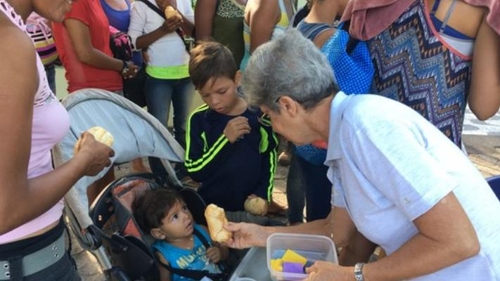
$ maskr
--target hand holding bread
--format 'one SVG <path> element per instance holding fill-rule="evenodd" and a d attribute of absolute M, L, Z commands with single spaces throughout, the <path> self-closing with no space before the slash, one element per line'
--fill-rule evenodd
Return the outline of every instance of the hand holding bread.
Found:
<path fill-rule="evenodd" d="M 173 32 L 177 30 L 181 25 L 183 21 L 183 19 L 180 13 L 174 8 L 170 5 L 166 6 L 166 7 L 164 11 L 166 20 L 164 22 L 161 27 L 161 30 L 166 34 L 172 33 Z"/>
<path fill-rule="evenodd" d="M 232 238 L 232 234 L 228 231 L 224 229 L 224 225 L 228 224 L 228 222 L 223 209 L 213 204 L 211 204 L 206 207 L 205 212 L 205 217 L 207 221 L 210 236 L 212 240 L 221 243 L 225 243 Z"/>
<path fill-rule="evenodd" d="M 259 197 L 255 196 L 255 197 L 248 198 L 244 203 L 244 209 L 250 213 L 254 215 L 263 216 L 267 214 L 269 205 L 267 201 Z"/>
<path fill-rule="evenodd" d="M 93 176 L 99 173 L 103 169 L 111 164 L 110 157 L 114 157 L 114 151 L 110 146 L 113 144 L 114 140 L 113 136 L 103 128 L 99 127 L 94 127 L 83 133 L 77 141 L 74 147 L 74 153 L 73 157 L 79 159 L 78 161 L 85 161 L 86 170 L 84 171 L 84 175 Z M 79 156 L 84 155 L 86 156 Z"/>
<path fill-rule="evenodd" d="M 87 132 L 93 135 L 96 141 L 100 142 L 108 146 L 109 147 L 111 147 L 114 142 L 114 138 L 108 131 L 101 127 L 97 126 L 91 128 L 86 131 Z M 76 154 L 80 149 L 81 144 L 83 139 L 83 134 L 77 141 L 74 147 L 74 154 Z"/>
<path fill-rule="evenodd" d="M 182 19 L 182 17 L 178 12 L 176 9 L 169 5 L 164 9 L 165 16 L 167 20 L 172 18 L 174 17 L 178 17 L 176 18 Z"/>

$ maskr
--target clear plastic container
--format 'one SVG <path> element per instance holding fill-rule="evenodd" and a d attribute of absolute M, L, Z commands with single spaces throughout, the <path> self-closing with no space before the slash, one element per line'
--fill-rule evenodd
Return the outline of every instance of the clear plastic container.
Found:
<path fill-rule="evenodd" d="M 291 250 L 307 258 L 308 262 L 313 262 L 317 260 L 327 261 L 338 264 L 338 260 L 335 246 L 332 240 L 328 237 L 317 235 L 291 234 L 280 233 L 276 233 L 269 236 L 267 240 L 267 265 L 272 279 L 276 281 L 303 281 L 307 276 L 307 274 L 283 272 L 274 270 L 271 266 L 271 260 L 276 258 L 287 250 Z"/>

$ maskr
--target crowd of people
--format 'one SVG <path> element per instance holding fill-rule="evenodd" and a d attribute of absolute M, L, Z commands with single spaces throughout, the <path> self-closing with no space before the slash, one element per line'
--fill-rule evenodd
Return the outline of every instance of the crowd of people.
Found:
<path fill-rule="evenodd" d="M 226 246 L 212 242 L 205 227 L 196 223 L 179 194 L 160 191 L 148 192 L 135 202 L 134 213 L 142 230 L 158 240 L 153 247 L 166 267 L 161 269 L 161 280 L 179 280 L 173 265 L 195 258 L 190 268 L 220 273 L 217 263 L 228 258 L 228 247 L 238 249 L 264 245 L 268 236 L 277 232 L 328 235 L 341 250 L 338 265 L 319 261 L 307 268 L 307 281 L 343 280 L 500 280 L 500 219 L 492 214 L 500 213 L 500 203 L 463 149 L 462 132 L 466 105 L 481 121 L 492 117 L 500 107 L 500 25 L 496 16 L 500 11 L 494 0 L 397 0 L 387 1 L 335 0 L 311 0 L 298 12 L 295 0 L 198 0 L 198 4 L 185 0 L 0 0 L 0 32 L 7 40 L 0 46 L 6 58 L 1 73 L 0 132 L 4 132 L 0 147 L 2 151 L 0 201 L 0 260 L 6 280 L 81 280 L 65 244 L 62 197 L 81 177 L 95 175 L 111 163 L 112 149 L 96 141 L 90 133 L 83 133 L 80 149 L 67 163 L 54 169 L 50 150 L 67 133 L 70 119 L 55 94 L 55 61 L 58 56 L 65 70 L 69 94 L 88 88 L 98 88 L 127 97 L 139 94 L 144 97 L 147 111 L 167 127 L 171 105 L 173 109 L 173 136 L 186 151 L 184 166 L 177 169 L 178 177 L 189 177 L 200 184 L 198 192 L 207 204 L 214 203 L 226 210 L 232 238 Z M 272 197 L 280 141 L 295 146 L 288 183 L 289 226 L 274 220 L 267 214 L 281 211 Z M 128 34 L 133 52 L 125 59 L 117 55 L 110 43 L 115 29 Z M 262 214 L 251 214 L 245 209 L 245 201 L 260 197 L 268 205 Z M 89 203 L 114 176 L 112 172 L 88 188 Z M 388 255 L 370 263 L 368 259 L 378 245 Z M 189 113 L 196 90 L 204 104 Z M 22 262 L 38 255 L 48 256 L 44 263 Z M 141 158 L 134 161 L 134 170 L 145 170 Z M 151 157 L 150 168 L 157 171 L 161 162 Z M 178 16 L 166 17 L 165 8 L 172 7 Z M 189 48 L 189 37 L 194 37 L 197 46 Z M 307 208 L 305 224 L 302 215 L 305 202 Z"/>

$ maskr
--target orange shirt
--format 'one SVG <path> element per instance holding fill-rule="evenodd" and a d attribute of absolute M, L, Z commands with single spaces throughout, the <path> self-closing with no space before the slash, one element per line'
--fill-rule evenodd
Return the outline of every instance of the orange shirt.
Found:
<path fill-rule="evenodd" d="M 60 58 L 66 71 L 66 78 L 68 82 L 68 93 L 84 88 L 97 88 L 112 91 L 122 90 L 123 86 L 122 78 L 119 72 L 112 70 L 100 69 L 83 63 L 79 61 L 66 28 L 63 23 L 53 23 L 53 33 L 55 38 L 57 50 Z M 88 26 L 90 33 L 92 46 L 102 52 L 113 57 L 109 44 L 110 40 L 109 27 L 108 19 L 104 13 L 99 0 L 80 0 L 74 2 L 71 11 L 66 14 L 66 19 L 76 19 Z"/>

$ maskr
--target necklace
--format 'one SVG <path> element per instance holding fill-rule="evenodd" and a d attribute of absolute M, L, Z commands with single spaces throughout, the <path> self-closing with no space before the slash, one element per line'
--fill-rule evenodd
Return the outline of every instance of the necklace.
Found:
<path fill-rule="evenodd" d="M 193 248 L 194 244 L 193 240 L 193 236 L 192 236 L 188 238 L 181 238 L 171 241 L 170 243 L 175 246 L 183 249 L 190 250 Z"/>

